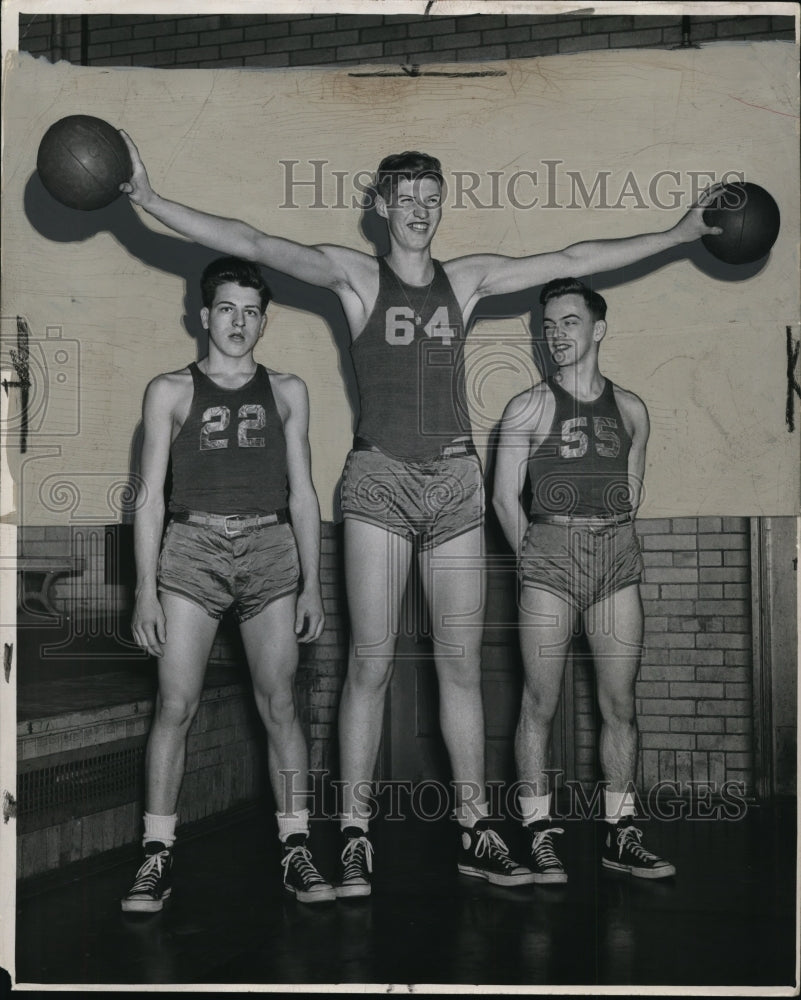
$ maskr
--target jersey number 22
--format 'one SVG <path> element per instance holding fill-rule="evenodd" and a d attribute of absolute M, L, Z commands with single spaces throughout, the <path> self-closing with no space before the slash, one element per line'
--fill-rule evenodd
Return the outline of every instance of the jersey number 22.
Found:
<path fill-rule="evenodd" d="M 205 410 L 202 416 L 203 422 L 200 433 L 200 450 L 226 449 L 229 444 L 229 436 L 211 437 L 214 435 L 223 434 L 230 425 L 230 409 L 225 406 L 215 406 Z M 244 448 L 255 447 L 264 448 L 266 439 L 262 436 L 250 436 L 249 431 L 258 431 L 265 427 L 266 420 L 264 407 L 259 404 L 243 404 L 237 412 L 237 446 Z"/>

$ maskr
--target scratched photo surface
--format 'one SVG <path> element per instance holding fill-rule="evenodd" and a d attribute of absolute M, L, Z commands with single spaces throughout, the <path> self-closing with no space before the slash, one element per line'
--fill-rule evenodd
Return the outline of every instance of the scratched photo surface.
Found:
<path fill-rule="evenodd" d="M 651 427 L 638 527 L 645 557 L 646 644 L 637 690 L 641 743 L 636 784 L 642 795 L 668 780 L 683 794 L 705 782 L 748 803 L 796 794 L 796 520 L 801 502 L 799 347 L 801 340 L 798 45 L 766 38 L 636 47 L 546 47 L 534 56 L 486 33 L 518 30 L 525 19 L 517 4 L 507 24 L 466 29 L 474 9 L 454 13 L 456 31 L 479 38 L 474 59 L 457 46 L 445 58 L 384 48 L 346 61 L 214 64 L 236 23 L 213 13 L 195 68 L 79 63 L 78 50 L 57 63 L 24 51 L 6 52 L 3 86 L 0 528 L 4 643 L 3 789 L 17 788 L 1 830 L 3 886 L 46 886 L 61 868 L 132 850 L 141 824 L 141 771 L 156 674 L 129 632 L 135 576 L 131 530 L 138 500 L 142 397 L 152 378 L 205 356 L 198 275 L 218 253 L 181 238 L 122 198 L 86 213 L 56 203 L 36 171 L 38 145 L 49 127 L 67 115 L 92 114 L 131 135 L 159 195 L 307 244 L 336 244 L 372 254 L 387 252 L 386 232 L 365 200 L 377 164 L 388 152 L 420 148 L 441 159 L 445 181 L 443 216 L 432 250 L 439 261 L 483 251 L 515 257 L 671 228 L 711 183 L 745 181 L 766 188 L 780 209 L 781 227 L 769 253 L 747 264 L 724 264 L 699 241 L 587 280 L 610 306 L 600 369 L 647 402 Z M 340 481 L 359 413 L 346 319 L 335 295 L 263 268 L 274 295 L 256 361 L 301 377 L 309 389 L 311 465 L 323 523 L 322 576 L 328 623 L 321 643 L 302 653 L 297 685 L 313 768 L 336 769 L 336 707 L 347 657 L 348 621 L 341 562 Z M 703 979 L 681 959 L 652 979 L 636 946 L 629 899 L 611 900 L 606 937 L 573 977 L 548 959 L 560 924 L 552 902 L 522 920 L 503 898 L 466 903 L 447 941 L 471 956 L 479 983 L 498 962 L 479 928 L 498 920 L 514 941 L 498 981 L 542 991 L 565 983 L 788 984 L 796 961 L 788 869 L 780 921 L 771 911 L 753 973 L 712 958 Z M 255 960 L 238 969 L 192 920 L 181 924 L 185 952 L 151 926 L 134 938 L 115 923 L 108 949 L 88 944 L 86 967 L 72 954 L 72 938 L 47 940 L 48 919 L 84 924 L 83 941 L 101 940 L 92 904 L 116 922 L 124 869 L 76 895 L 51 896 L 34 915 L 21 888 L 19 982 L 115 982 L 115 946 L 126 955 L 125 983 L 191 983 L 190 961 L 269 989 Z M 264 794 L 263 748 L 232 629 L 223 628 L 214 648 L 182 793 L 181 822 L 198 824 Z M 487 480 L 488 506 L 501 417 L 509 399 L 549 374 L 537 289 L 480 303 L 465 346 L 466 405 Z M 488 778 L 509 781 L 519 684 L 514 576 L 495 522 L 489 524 L 490 584 L 484 662 Z M 429 680 L 424 709 L 408 681 L 424 658 L 413 612 L 399 648 L 415 669 L 392 679 L 379 778 L 449 777 L 425 726 L 437 727 Z M 357 911 L 316 925 L 274 903 L 282 942 L 296 934 L 336 952 L 352 982 L 402 981 L 400 959 L 386 976 L 354 942 L 378 940 L 383 932 Z M 592 783 L 596 729 L 591 671 L 578 655 L 568 669 L 556 763 L 569 778 Z M 279 983 L 303 983 L 309 968 L 283 943 L 266 967 Z M 350 45 L 376 10 L 320 10 Z M 409 960 L 418 981 L 461 983 L 459 963 L 442 970 Z M 703 905 L 694 900 L 686 918 L 698 941 L 708 929 Z M 6 920 L 0 965 L 14 965 L 14 920 Z M 697 843 L 715 855 L 714 825 L 698 824 Z M 57 789 L 81 781 L 82 814 Z M 245 949 L 257 947 L 241 913 L 233 926 Z M 423 948 L 412 914 L 400 942 Z M 236 761 L 217 749 L 217 728 L 238 748 Z M 628 17 L 632 28 L 654 30 L 646 17 Z M 403 741 L 416 726 L 422 733 L 412 752 Z M 381 5 L 382 29 L 392 28 L 390 5 Z M 731 939 L 744 948 L 747 935 L 739 924 Z M 679 25 L 684 7 L 663 11 Z M 299 33 L 289 22 L 286 52 Z M 405 39 L 432 37 L 407 27 Z M 746 848 L 731 864 L 750 864 Z"/>

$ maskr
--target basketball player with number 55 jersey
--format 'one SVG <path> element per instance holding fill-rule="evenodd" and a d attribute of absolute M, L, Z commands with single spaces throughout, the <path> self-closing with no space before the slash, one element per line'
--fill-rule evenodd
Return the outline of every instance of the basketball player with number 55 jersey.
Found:
<path fill-rule="evenodd" d="M 635 711 L 635 686 L 643 642 L 643 612 L 639 587 L 643 564 L 633 521 L 641 499 L 649 425 L 647 409 L 639 396 L 612 383 L 599 369 L 598 351 L 607 328 L 604 298 L 573 278 L 550 281 L 541 291 L 544 335 L 556 369 L 553 375 L 513 398 L 504 411 L 496 467 L 494 505 L 505 534 L 518 557 L 520 583 L 519 620 L 524 669 L 523 695 L 515 743 L 520 811 L 531 842 L 530 866 L 538 883 L 564 883 L 568 877 L 556 852 L 555 836 L 565 831 L 553 821 L 548 755 L 568 650 L 580 617 L 594 661 L 601 721 L 599 749 L 603 778 L 604 821 L 601 860 L 605 869 L 651 879 L 675 875 L 675 867 L 642 846 L 642 830 L 634 824 L 638 736 Z M 526 479 L 530 480 L 531 504 L 528 512 L 520 505 Z"/>
<path fill-rule="evenodd" d="M 311 284 L 330 289 L 338 296 L 349 326 L 360 398 L 360 421 L 343 479 L 342 506 L 345 524 L 345 572 L 351 625 L 350 652 L 339 717 L 342 846 L 342 871 L 337 891 L 340 896 L 368 896 L 374 849 L 367 830 L 373 810 L 369 792 L 380 744 L 385 696 L 393 668 L 401 604 L 412 559 L 417 559 L 429 609 L 440 698 L 440 722 L 451 765 L 456 819 L 460 827 L 459 872 L 502 885 L 530 884 L 532 872 L 513 861 L 503 840 L 489 822 L 484 770 L 484 733 L 480 657 L 485 601 L 482 522 L 484 507 L 482 469 L 471 439 L 462 356 L 464 337 L 476 304 L 485 296 L 517 292 L 567 273 L 585 274 L 622 267 L 714 231 L 703 222 L 703 198 L 670 230 L 622 239 L 579 243 L 560 251 L 517 258 L 479 253 L 440 263 L 432 257 L 431 246 L 442 216 L 444 183 L 439 160 L 422 152 L 406 152 L 385 157 L 376 172 L 374 208 L 387 225 L 390 249 L 383 259 L 339 245 L 306 245 L 164 199 L 153 191 L 135 145 L 123 132 L 132 158 L 132 178 L 120 187 L 135 204 L 190 240 L 254 261 Z"/>

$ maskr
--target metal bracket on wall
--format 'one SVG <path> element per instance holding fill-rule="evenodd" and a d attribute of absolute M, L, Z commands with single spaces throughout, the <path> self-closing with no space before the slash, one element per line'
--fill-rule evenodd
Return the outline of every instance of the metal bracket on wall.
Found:
<path fill-rule="evenodd" d="M 22 317 L 17 316 L 16 320 L 17 328 L 17 350 L 11 349 L 9 354 L 17 376 L 17 381 L 2 380 L 2 385 L 7 395 L 9 388 L 21 388 L 20 436 L 20 453 L 26 453 L 27 447 L 28 421 L 28 409 L 30 382 L 29 357 L 29 331 L 27 323 Z"/>
<path fill-rule="evenodd" d="M 387 77 L 403 77 L 416 78 L 425 76 L 434 77 L 460 78 L 497 77 L 507 76 L 506 71 L 497 70 L 477 71 L 436 71 L 422 70 L 418 64 L 406 64 L 399 67 L 400 71 L 392 70 L 386 70 L 356 73 L 348 73 L 352 77 L 364 78 Z"/>
<path fill-rule="evenodd" d="M 799 356 L 801 352 L 801 341 L 794 339 L 792 333 L 792 325 L 787 325 L 786 331 L 787 375 L 786 421 L 789 432 L 793 432 L 795 428 L 793 393 L 801 397 L 801 386 L 796 376 L 796 372 Z"/>
<path fill-rule="evenodd" d="M 687 15 L 681 16 L 681 41 L 679 45 L 671 47 L 673 50 L 693 48 L 700 50 L 701 46 L 691 41 L 691 17 Z"/>

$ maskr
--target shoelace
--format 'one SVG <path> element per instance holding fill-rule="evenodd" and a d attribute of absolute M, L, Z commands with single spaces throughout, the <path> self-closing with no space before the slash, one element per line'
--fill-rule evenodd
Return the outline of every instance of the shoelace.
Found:
<path fill-rule="evenodd" d="M 341 860 L 343 864 L 343 879 L 361 875 L 359 859 L 357 855 L 362 851 L 364 856 L 364 863 L 367 869 L 368 873 L 372 873 L 372 864 L 373 846 L 367 837 L 349 838 L 341 854 Z"/>
<path fill-rule="evenodd" d="M 619 856 L 622 856 L 623 850 L 627 848 L 636 857 L 642 860 L 654 860 L 658 857 L 642 846 L 641 841 L 643 834 L 642 830 L 634 826 L 624 827 L 624 828 L 617 833 L 617 840 Z M 627 841 L 633 841 L 628 844 Z"/>
<path fill-rule="evenodd" d="M 130 894 L 149 892 L 153 890 L 162 874 L 164 865 L 169 856 L 169 851 L 165 850 L 148 857 L 139 870 Z"/>
<path fill-rule="evenodd" d="M 487 854 L 493 856 L 504 865 L 508 867 L 516 868 L 517 866 L 509 855 L 508 847 L 500 836 L 493 829 L 483 829 L 477 832 L 477 841 L 474 853 L 476 857 L 481 857 Z"/>
<path fill-rule="evenodd" d="M 284 869 L 284 882 L 286 883 L 289 873 L 290 865 L 295 867 L 301 880 L 307 885 L 314 882 L 323 881 L 312 862 L 310 849 L 304 845 L 297 845 L 289 850 L 281 860 L 281 864 Z"/>
<path fill-rule="evenodd" d="M 555 853 L 550 838 L 551 834 L 563 834 L 565 829 L 556 827 L 552 827 L 535 833 L 532 839 L 532 845 L 531 852 L 534 856 L 536 861 L 541 867 L 556 866 L 561 868 L 561 864 Z"/>

